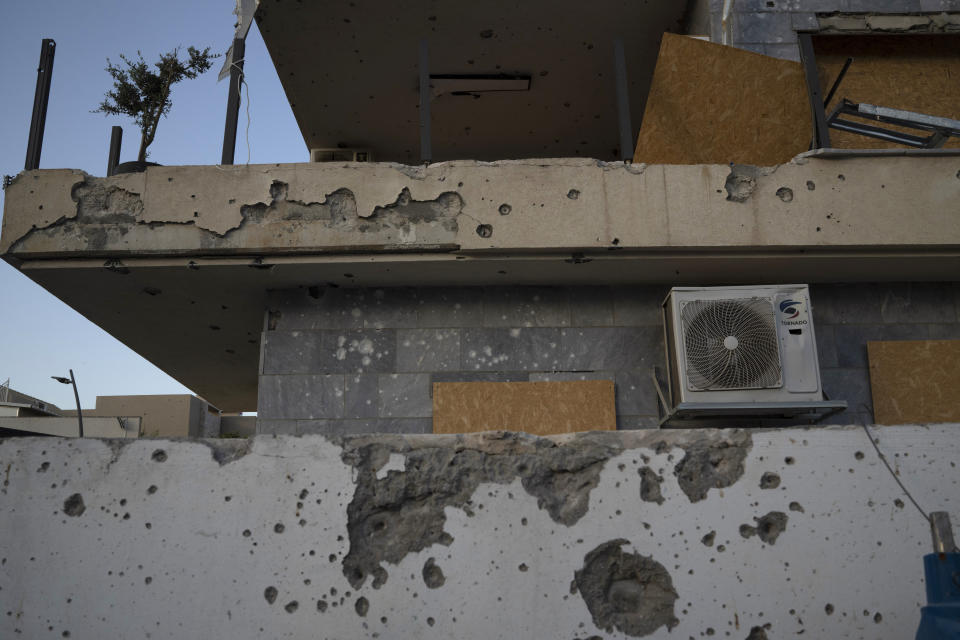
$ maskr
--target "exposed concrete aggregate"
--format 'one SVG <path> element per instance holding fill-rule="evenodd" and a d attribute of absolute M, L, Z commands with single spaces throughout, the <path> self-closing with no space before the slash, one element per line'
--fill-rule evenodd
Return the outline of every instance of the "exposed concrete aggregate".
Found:
<path fill-rule="evenodd" d="M 670 629 L 679 623 L 674 614 L 674 604 L 678 597 L 669 574 L 663 566 L 651 557 L 624 551 L 622 547 L 630 543 L 624 539 L 616 539 L 601 545 L 586 555 L 583 567 L 575 573 L 575 582 L 597 626 L 610 632 L 615 628 L 631 636 L 644 636 L 652 633 L 662 625 Z"/>
<path fill-rule="evenodd" d="M 348 507 L 350 550 L 343 562 L 344 575 L 356 589 L 363 585 L 368 575 L 381 567 L 382 562 L 398 563 L 407 553 L 421 550 L 435 543 L 449 545 L 453 539 L 444 530 L 444 507 L 455 506 L 469 509 L 472 494 L 481 482 L 506 484 L 517 477 L 521 478 L 524 489 L 538 500 L 538 504 L 558 524 L 572 525 L 586 513 L 591 490 L 596 486 L 605 461 L 623 449 L 616 444 L 585 435 L 571 444 L 559 446 L 548 441 L 516 433 L 494 433 L 485 435 L 485 449 L 462 447 L 425 448 L 403 450 L 391 441 L 372 443 L 364 439 L 346 439 L 342 458 L 357 470 L 357 483 L 353 498 Z M 391 454 L 403 451 L 407 457 L 404 471 L 377 478 L 377 472 Z"/>
<path fill-rule="evenodd" d="M 744 461 L 751 446 L 751 438 L 747 432 L 733 430 L 725 433 L 726 439 L 718 443 L 697 443 L 685 448 L 686 455 L 676 466 L 674 470 L 682 489 L 692 502 L 697 502 L 706 498 L 709 490 L 713 488 L 719 489 L 731 486 L 744 474 Z"/>

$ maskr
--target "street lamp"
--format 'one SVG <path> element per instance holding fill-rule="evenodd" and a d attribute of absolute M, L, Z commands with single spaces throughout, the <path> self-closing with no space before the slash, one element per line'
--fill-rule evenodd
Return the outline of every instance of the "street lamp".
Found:
<path fill-rule="evenodd" d="M 79 430 L 79 437 L 83 438 L 83 431 L 82 414 L 77 387 L 72 369 L 69 370 L 70 375 L 69 379 L 65 377 L 51 376 L 51 378 L 63 384 L 72 384 L 76 401 Z"/>

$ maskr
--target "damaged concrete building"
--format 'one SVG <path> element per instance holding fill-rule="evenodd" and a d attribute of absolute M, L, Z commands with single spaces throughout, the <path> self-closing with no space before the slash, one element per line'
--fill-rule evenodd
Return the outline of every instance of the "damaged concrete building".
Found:
<path fill-rule="evenodd" d="M 959 519 L 955 388 L 917 380 L 948 380 L 960 355 L 960 142 L 940 125 L 960 119 L 960 3 L 949 0 L 771 2 L 663 1 L 642 3 L 469 3 L 446 9 L 422 1 L 373 11 L 351 3 L 251 3 L 313 162 L 289 164 L 150 167 L 146 172 L 97 177 L 70 168 L 24 171 L 7 188 L 0 253 L 20 271 L 225 412 L 257 411 L 257 437 L 249 441 L 135 442 L 3 441 L 0 445 L 2 539 L 12 540 L 0 561 L 0 635 L 50 629 L 76 637 L 217 634 L 250 637 L 321 633 L 326 637 L 598 638 L 649 637 L 910 637 L 923 601 L 920 555 L 928 548 L 928 523 L 913 511 L 877 453 L 884 451 L 923 504 Z M 820 391 L 848 407 L 810 428 L 804 420 L 784 429 L 667 429 L 651 370 L 669 366 L 662 304 L 671 287 L 772 285 L 809 282 Z M 567 383 L 600 382 L 614 403 L 599 432 L 545 437 L 512 433 L 438 434 L 439 390 L 468 391 L 489 383 Z M 937 116 L 932 142 L 907 146 L 838 128 L 829 108 L 850 102 Z M 58 554 L 70 544 L 90 560 L 64 567 Z M 883 352 L 890 341 L 907 341 L 910 352 Z M 822 103 L 842 71 L 842 81 L 826 110 Z"/>

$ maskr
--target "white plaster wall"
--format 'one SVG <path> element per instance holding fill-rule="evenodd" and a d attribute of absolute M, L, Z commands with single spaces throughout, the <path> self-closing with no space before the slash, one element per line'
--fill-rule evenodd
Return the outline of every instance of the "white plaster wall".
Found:
<path fill-rule="evenodd" d="M 510 484 L 481 484 L 467 508 L 447 507 L 445 529 L 454 542 L 407 554 L 397 565 L 385 564 L 390 578 L 377 590 L 368 581 L 357 591 L 344 579 L 341 562 L 349 549 L 346 509 L 353 497 L 357 470 L 341 461 L 341 446 L 320 437 L 257 437 L 249 453 L 220 465 L 203 441 L 136 440 L 124 446 L 106 441 L 31 438 L 0 441 L 0 637 L 149 638 L 626 638 L 624 633 L 597 628 L 580 593 L 571 593 L 571 582 L 589 550 L 619 537 L 666 567 L 678 595 L 674 612 L 680 623 L 670 632 L 662 625 L 649 638 L 747 637 L 755 626 L 769 625 L 765 638 L 909 638 L 914 634 L 924 599 L 921 558 L 930 548 L 928 528 L 884 468 L 860 427 L 754 431 L 741 478 L 725 489 L 711 488 L 705 500 L 690 502 L 672 471 L 691 444 L 718 442 L 725 434 L 711 430 L 601 433 L 604 442 L 622 444 L 624 451 L 606 461 L 584 516 L 570 526 L 554 522 L 516 478 Z M 960 523 L 959 425 L 874 428 L 881 447 L 925 509 L 950 511 L 954 524 Z M 352 442 L 385 444 L 395 452 L 378 470 L 381 478 L 401 480 L 410 467 L 395 451 L 410 447 L 476 448 L 496 456 L 502 441 L 483 438 L 373 436 Z M 771 511 L 788 513 L 787 527 L 772 546 L 740 536 L 739 526 Z M 662 476 L 663 504 L 641 501 L 639 467 L 647 465 Z M 420 574 L 431 556 L 447 578 L 442 587 L 429 589 Z M 86 508 L 80 516 L 65 515 L 64 500 L 80 492 Z M 782 478 L 778 489 L 760 489 L 760 476 L 772 471 Z M 361 618 L 354 607 L 359 595 L 369 600 L 369 612 Z M 275 603 L 268 605 L 263 592 L 272 585 L 279 593 Z M 712 548 L 700 541 L 710 530 L 717 533 Z M 317 611 L 318 598 L 330 604 L 325 613 Z M 560 440 L 578 447 L 576 437 Z M 789 510 L 795 500 L 804 512 Z"/>

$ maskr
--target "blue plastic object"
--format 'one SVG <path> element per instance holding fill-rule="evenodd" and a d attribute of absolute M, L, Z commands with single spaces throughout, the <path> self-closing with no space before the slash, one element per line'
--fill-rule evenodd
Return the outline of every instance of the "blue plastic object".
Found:
<path fill-rule="evenodd" d="M 922 607 L 920 624 L 915 640 L 960 640 L 960 553 L 932 553 L 924 556 L 924 565 L 928 606 Z"/>

